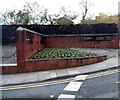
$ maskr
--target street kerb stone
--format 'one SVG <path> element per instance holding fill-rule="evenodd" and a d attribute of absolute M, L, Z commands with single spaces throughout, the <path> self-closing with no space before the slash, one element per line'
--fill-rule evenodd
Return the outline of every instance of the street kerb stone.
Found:
<path fill-rule="evenodd" d="M 67 68 L 66 71 L 67 71 L 69 75 L 81 73 L 75 68 Z"/>
<path fill-rule="evenodd" d="M 58 69 L 57 68 L 56 73 L 58 77 L 62 76 L 69 75 L 67 71 L 64 69 Z"/>

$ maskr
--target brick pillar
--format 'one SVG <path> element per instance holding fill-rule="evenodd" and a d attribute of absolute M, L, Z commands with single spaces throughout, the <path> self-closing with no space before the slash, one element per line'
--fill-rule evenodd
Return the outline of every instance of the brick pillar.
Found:
<path fill-rule="evenodd" d="M 25 31 L 21 29 L 23 28 L 18 28 L 17 31 L 17 36 L 16 49 L 17 63 L 17 64 L 18 69 L 17 67 L 19 73 L 20 70 L 20 72 L 25 70 L 25 56 L 24 52 L 25 38 Z"/>

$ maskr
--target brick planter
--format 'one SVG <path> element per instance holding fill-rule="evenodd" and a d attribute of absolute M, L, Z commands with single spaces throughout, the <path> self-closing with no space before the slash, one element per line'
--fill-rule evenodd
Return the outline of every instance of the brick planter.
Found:
<path fill-rule="evenodd" d="M 61 59 L 55 59 L 39 60 L 26 60 L 25 62 L 25 66 L 20 66 L 22 67 L 16 66 L 8 66 L 2 67 L 2 73 L 6 74 L 11 73 L 15 73 L 30 72 L 39 71 L 48 70 L 59 69 L 68 68 L 80 66 L 86 65 L 99 62 L 107 59 L 107 56 L 106 55 L 104 56 L 88 57 L 81 58 L 77 58 Z"/>
<path fill-rule="evenodd" d="M 99 56 L 95 57 L 89 57 L 79 58 L 75 58 L 71 59 L 73 58 L 67 59 L 55 59 L 41 60 L 27 60 L 26 63 L 26 71 L 29 71 L 27 72 L 32 71 L 45 70 L 60 69 L 74 67 L 86 65 L 99 62 L 107 59 L 107 56 Z"/>

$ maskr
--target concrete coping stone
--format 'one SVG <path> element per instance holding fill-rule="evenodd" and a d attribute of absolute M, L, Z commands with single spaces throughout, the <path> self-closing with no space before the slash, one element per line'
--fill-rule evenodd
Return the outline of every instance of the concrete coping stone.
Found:
<path fill-rule="evenodd" d="M 0 66 L 17 66 L 17 64 L 0 64 Z"/>
<path fill-rule="evenodd" d="M 47 37 L 51 37 L 64 36 L 62 37 L 67 36 L 115 36 L 113 35 L 117 36 L 116 35 L 118 36 L 120 34 L 116 33 L 105 33 L 107 34 L 103 33 L 105 34 L 60 34 L 48 35 L 43 35 Z"/>
<path fill-rule="evenodd" d="M 24 61 L 43 61 L 56 60 L 73 60 L 82 59 L 95 58 L 103 57 L 107 57 L 107 55 L 101 55 L 103 56 L 98 56 L 86 57 L 82 57 L 70 58 L 60 58 L 52 59 L 54 58 L 48 59 L 32 59 L 30 60 L 28 59 Z"/>
<path fill-rule="evenodd" d="M 20 27 L 19 28 L 18 26 L 17 31 L 27 31 L 38 35 L 45 36 L 43 34 L 30 30 L 26 28 Z"/>

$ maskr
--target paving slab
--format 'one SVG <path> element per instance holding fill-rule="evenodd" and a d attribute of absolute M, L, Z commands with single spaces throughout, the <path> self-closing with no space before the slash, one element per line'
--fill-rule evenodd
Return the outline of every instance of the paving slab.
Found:
<path fill-rule="evenodd" d="M 38 77 L 38 73 L 34 72 L 30 73 L 28 73 L 27 72 L 26 77 L 24 82 L 33 82 L 38 80 L 37 77 Z"/>
<path fill-rule="evenodd" d="M 11 84 L 22 83 L 24 83 L 26 79 L 26 75 L 28 74 L 25 73 L 20 75 L 18 74 L 19 75 L 14 75 L 16 76 L 12 79 Z"/>
<path fill-rule="evenodd" d="M 50 78 L 49 73 L 49 71 L 42 71 L 38 72 L 35 73 L 38 73 L 38 78 L 37 76 L 38 81 L 45 80 Z"/>
<path fill-rule="evenodd" d="M 56 69 L 57 78 L 58 77 L 69 75 L 67 71 L 65 70 L 67 69 Z"/>
<path fill-rule="evenodd" d="M 51 70 L 49 71 L 50 75 L 50 78 L 56 78 L 57 76 L 56 71 L 55 70 Z"/>
<path fill-rule="evenodd" d="M 86 73 L 87 73 L 91 70 L 85 68 L 84 69 L 82 65 L 81 67 L 76 67 L 76 68 L 79 72 L 79 74 Z M 84 67 L 85 67 L 85 66 L 84 65 Z"/>
<path fill-rule="evenodd" d="M 2 45 L 2 63 L 4 64 L 13 63 L 17 63 L 16 58 L 16 46 L 14 45 Z"/>
<path fill-rule="evenodd" d="M 66 70 L 70 76 L 71 75 L 72 75 L 80 73 L 76 68 L 67 68 Z"/>
<path fill-rule="evenodd" d="M 14 74 L 10 75 L 2 75 L 2 83 L 3 85 L 7 84 L 11 84 L 12 81 L 15 76 Z"/>

